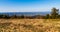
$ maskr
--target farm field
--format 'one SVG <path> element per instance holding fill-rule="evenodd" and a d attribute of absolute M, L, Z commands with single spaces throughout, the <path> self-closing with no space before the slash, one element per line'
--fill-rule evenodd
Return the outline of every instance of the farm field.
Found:
<path fill-rule="evenodd" d="M 0 32 L 60 32 L 60 19 L 0 19 Z"/>

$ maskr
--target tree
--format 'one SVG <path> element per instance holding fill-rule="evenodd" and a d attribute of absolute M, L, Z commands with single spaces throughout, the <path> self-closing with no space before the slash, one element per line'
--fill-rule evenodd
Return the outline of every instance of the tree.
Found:
<path fill-rule="evenodd" d="M 24 15 L 21 15 L 21 18 L 24 18 Z"/>
<path fill-rule="evenodd" d="M 46 14 L 46 17 L 44 18 L 49 19 L 49 14 Z"/>
<path fill-rule="evenodd" d="M 59 13 L 58 14 L 59 10 L 60 9 L 52 8 L 52 10 L 51 15 L 52 19 L 58 18 L 57 17 Z"/>
<path fill-rule="evenodd" d="M 11 16 L 12 20 L 14 18 L 17 18 L 17 15 L 15 14 Z"/>
<path fill-rule="evenodd" d="M 0 14 L 0 18 L 3 18 L 8 19 L 9 17 L 9 15 L 5 14 Z"/>

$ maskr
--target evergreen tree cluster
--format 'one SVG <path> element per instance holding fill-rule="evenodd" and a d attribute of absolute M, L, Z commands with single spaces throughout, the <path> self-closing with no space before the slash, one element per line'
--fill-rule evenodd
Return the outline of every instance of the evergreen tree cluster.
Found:
<path fill-rule="evenodd" d="M 59 9 L 53 8 L 52 9 L 51 13 L 46 15 L 46 17 L 45 15 L 46 19 L 56 19 L 60 18 L 59 11 Z"/>

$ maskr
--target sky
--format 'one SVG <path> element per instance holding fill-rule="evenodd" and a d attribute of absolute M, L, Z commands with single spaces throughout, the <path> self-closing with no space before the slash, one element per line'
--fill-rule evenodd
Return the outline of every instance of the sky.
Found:
<path fill-rule="evenodd" d="M 0 12 L 44 12 L 51 11 L 52 8 L 55 7 L 58 9 L 60 9 L 60 0 L 0 0 Z"/>

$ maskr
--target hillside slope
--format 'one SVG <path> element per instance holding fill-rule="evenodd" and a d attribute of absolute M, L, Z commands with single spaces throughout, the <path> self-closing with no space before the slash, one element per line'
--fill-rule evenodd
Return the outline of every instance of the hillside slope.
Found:
<path fill-rule="evenodd" d="M 60 20 L 58 19 L 0 19 L 0 32 L 60 32 Z"/>

